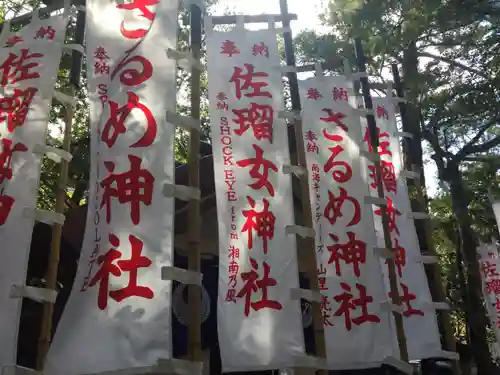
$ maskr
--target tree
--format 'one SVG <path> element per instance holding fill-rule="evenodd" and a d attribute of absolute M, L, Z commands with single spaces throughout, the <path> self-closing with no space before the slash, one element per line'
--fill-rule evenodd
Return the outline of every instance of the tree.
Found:
<path fill-rule="evenodd" d="M 480 158 L 494 164 L 500 141 L 497 124 L 499 120 L 498 72 L 500 65 L 498 54 L 500 41 L 494 30 L 500 16 L 500 8 L 496 2 L 486 1 L 394 1 L 378 1 L 337 0 L 330 2 L 323 18 L 324 23 L 332 26 L 332 34 L 319 36 L 310 32 L 297 37 L 302 62 L 323 60 L 335 69 L 340 68 L 339 57 L 344 56 L 353 59 L 349 39 L 353 37 L 361 37 L 364 41 L 371 73 L 383 80 L 382 73 L 387 61 L 401 63 L 408 102 L 405 130 L 417 135 L 405 150 L 405 168 L 417 165 L 423 170 L 422 138 L 428 142 L 439 171 L 439 176 L 450 185 L 453 211 L 460 228 L 460 245 L 467 267 L 468 307 L 472 346 L 479 373 L 492 374 L 493 367 L 486 342 L 486 318 L 482 303 L 478 268 L 475 252 L 477 238 L 468 209 L 469 204 L 461 175 L 461 167 L 464 162 L 478 163 Z M 424 251 L 428 248 L 422 227 L 417 227 L 421 247 Z M 412 210 L 421 212 L 425 209 L 416 200 L 412 199 Z M 415 185 L 409 181 L 410 197 L 414 196 Z"/>

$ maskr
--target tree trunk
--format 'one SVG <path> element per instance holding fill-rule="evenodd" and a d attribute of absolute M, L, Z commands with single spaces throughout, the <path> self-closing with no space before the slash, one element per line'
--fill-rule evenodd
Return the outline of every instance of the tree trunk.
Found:
<path fill-rule="evenodd" d="M 469 198 L 462 182 L 462 178 L 459 168 L 458 163 L 449 162 L 446 168 L 446 174 L 445 178 L 450 184 L 453 211 L 457 221 L 460 235 L 460 245 L 466 269 L 468 302 L 467 311 L 467 317 L 468 321 L 472 354 L 476 363 L 479 375 L 489 375 L 495 373 L 495 367 L 491 359 L 487 338 L 487 333 L 486 329 L 488 322 L 486 312 L 484 308 L 480 272 L 476 251 L 477 247 L 477 237 L 471 225 L 472 221 L 468 211 Z"/>

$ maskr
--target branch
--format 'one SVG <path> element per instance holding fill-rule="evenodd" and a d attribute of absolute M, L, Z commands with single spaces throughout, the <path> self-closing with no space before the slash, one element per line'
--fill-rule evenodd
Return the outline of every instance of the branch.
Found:
<path fill-rule="evenodd" d="M 488 77 L 486 73 L 480 71 L 473 68 L 467 66 L 455 60 L 448 58 L 432 54 L 432 53 L 425 52 L 421 52 L 420 51 L 419 56 L 424 57 L 435 59 L 448 64 L 451 66 L 456 67 L 469 72 L 472 73 L 476 74 L 484 78 Z"/>
<path fill-rule="evenodd" d="M 464 159 L 464 158 L 472 153 L 476 153 L 474 152 L 469 151 L 474 148 L 474 146 L 487 131 L 498 122 L 498 118 L 496 118 L 481 127 L 475 136 L 458 152 L 454 158 L 456 161 L 460 161 Z"/>
<path fill-rule="evenodd" d="M 442 173 L 445 169 L 444 159 L 445 155 L 445 151 L 441 148 L 439 144 L 439 140 L 436 134 L 435 134 L 429 130 L 422 130 L 422 137 L 430 143 L 432 148 L 436 154 L 431 158 L 435 160 L 438 170 L 438 174 Z"/>
<path fill-rule="evenodd" d="M 495 147 L 500 146 L 500 136 L 497 136 L 491 140 L 481 144 L 474 146 L 470 147 L 466 155 L 470 155 L 473 154 L 486 152 L 491 149 Z"/>
<path fill-rule="evenodd" d="M 486 163 L 490 163 L 500 161 L 500 156 L 496 155 L 493 155 L 489 156 L 468 156 L 463 159 L 463 161 L 475 162 Z"/>

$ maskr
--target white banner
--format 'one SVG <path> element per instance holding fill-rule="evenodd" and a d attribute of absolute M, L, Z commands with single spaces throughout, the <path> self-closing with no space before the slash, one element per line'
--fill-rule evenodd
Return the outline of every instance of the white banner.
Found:
<path fill-rule="evenodd" d="M 347 82 L 344 77 L 316 77 L 300 82 L 301 98 L 303 109 L 303 126 L 310 186 L 313 218 L 315 223 L 319 283 L 323 298 L 322 310 L 329 365 L 331 369 L 345 369 L 377 366 L 387 357 L 400 357 L 392 339 L 390 306 L 385 291 L 379 258 L 374 252 L 376 241 L 371 205 L 364 203 L 370 192 L 362 174 L 363 162 L 358 154 L 361 141 L 361 131 L 360 116 L 353 111 L 355 99 L 352 95 L 352 84 Z"/>
<path fill-rule="evenodd" d="M 161 281 L 161 268 L 173 264 L 173 198 L 164 195 L 165 184 L 173 184 L 173 143 L 174 125 L 166 122 L 165 110 L 175 111 L 176 90 L 175 61 L 167 59 L 166 50 L 176 46 L 178 4 L 177 0 L 126 3 L 102 0 L 87 0 L 86 48 L 91 104 L 91 165 L 89 205 L 85 236 L 78 269 L 72 292 L 57 330 L 48 356 L 45 373 L 49 375 L 69 375 L 94 373 L 154 365 L 159 358 L 171 358 L 171 281 Z"/>
<path fill-rule="evenodd" d="M 377 122 L 384 194 L 388 202 L 387 208 L 393 247 L 398 249 L 395 261 L 397 277 L 400 288 L 399 293 L 405 307 L 404 318 L 404 325 L 410 359 L 414 360 L 432 357 L 437 355 L 441 348 L 436 316 L 419 248 L 419 244 L 413 219 L 407 216 L 411 211 L 406 181 L 400 174 L 402 170 L 402 158 L 399 141 L 396 135 L 397 129 L 394 105 L 388 98 L 374 98 L 373 103 Z M 375 225 L 380 246 L 384 247 L 383 233 L 380 208 L 376 208 L 374 212 Z M 377 196 L 374 165 L 369 165 L 367 173 L 372 195 Z M 369 133 L 367 132 L 366 121 L 363 121 L 364 145 L 365 149 L 369 150 Z M 389 293 L 390 289 L 387 273 L 387 266 L 383 264 L 386 275 L 386 288 Z"/>
<path fill-rule="evenodd" d="M 279 54 L 274 30 L 247 31 L 238 28 L 228 32 L 210 32 L 207 37 L 208 69 L 210 108 L 219 229 L 219 279 L 218 330 L 223 372 L 274 369 L 293 365 L 295 357 L 303 355 L 304 349 L 300 300 L 291 300 L 291 289 L 298 288 L 298 276 L 295 239 L 293 234 L 287 235 L 285 227 L 294 224 L 291 177 L 283 173 L 284 166 L 290 164 L 286 121 L 277 118 L 284 105 Z"/>
<path fill-rule="evenodd" d="M 52 95 L 64 41 L 67 18 L 62 16 L 55 16 L 45 20 L 33 19 L 31 23 L 15 33 L 10 33 L 7 25 L 2 32 L 0 50 L 0 241 L 1 245 L 0 260 L 0 365 L 16 363 L 18 325 L 22 299 L 9 298 L 12 285 L 24 286 L 25 284 L 40 174 L 41 155 L 34 153 L 36 147 L 45 145 Z"/>
<path fill-rule="evenodd" d="M 479 257 L 481 272 L 482 288 L 486 306 L 491 325 L 494 331 L 497 342 L 500 344 L 500 265 L 500 261 L 497 247 L 493 244 L 488 244 L 480 243 L 478 249 L 477 249 Z"/>
<path fill-rule="evenodd" d="M 494 202 L 492 205 L 497 224 L 500 233 L 500 202 Z"/>

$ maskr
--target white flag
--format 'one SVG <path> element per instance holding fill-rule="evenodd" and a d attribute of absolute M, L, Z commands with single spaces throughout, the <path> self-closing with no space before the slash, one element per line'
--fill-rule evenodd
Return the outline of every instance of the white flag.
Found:
<path fill-rule="evenodd" d="M 411 213 L 411 208 L 407 188 L 406 179 L 399 174 L 403 171 L 399 140 L 396 135 L 397 129 L 394 105 L 388 98 L 374 98 L 373 102 L 378 130 L 379 144 L 379 154 L 381 158 L 382 181 L 385 196 L 388 202 L 387 208 L 389 221 L 389 227 L 394 248 L 398 249 L 396 254 L 395 263 L 399 286 L 399 294 L 405 307 L 404 318 L 404 327 L 407 341 L 410 360 L 428 358 L 439 355 L 441 347 L 436 315 L 431 296 L 419 247 L 418 239 L 413 219 L 407 216 Z M 383 233 L 381 222 L 380 209 L 375 209 L 374 214 L 375 223 L 380 246 L 384 246 Z M 367 173 L 372 195 L 377 196 L 374 165 L 368 167 Z M 369 135 L 365 121 L 363 130 L 365 149 L 369 149 Z M 386 289 L 390 292 L 387 267 L 383 260 L 383 269 L 386 274 Z"/>
<path fill-rule="evenodd" d="M 210 32 L 207 37 L 208 68 L 210 108 L 219 229 L 219 279 L 218 330 L 223 372 L 273 369 L 294 365 L 294 358 L 304 354 L 304 347 L 300 301 L 291 299 L 291 290 L 298 287 L 298 276 L 295 237 L 286 233 L 286 226 L 294 224 L 291 178 L 282 172 L 285 165 L 290 164 L 286 122 L 277 116 L 284 106 L 279 55 L 275 30 L 248 31 L 237 28 L 230 32 Z"/>
<path fill-rule="evenodd" d="M 320 289 L 323 295 L 322 309 L 329 369 L 367 368 L 379 365 L 388 357 L 400 357 L 393 343 L 390 322 L 392 318 L 378 256 L 374 252 L 376 241 L 371 205 L 364 200 L 369 194 L 368 186 L 363 177 L 359 148 L 361 141 L 360 115 L 354 112 L 355 99 L 352 95 L 352 84 L 343 77 L 316 77 L 300 82 L 301 98 L 303 109 L 303 127 L 309 177 L 313 219 L 316 233 L 316 252 Z"/>
<path fill-rule="evenodd" d="M 477 250 L 479 256 L 479 260 L 481 271 L 482 287 L 486 308 L 491 325 L 494 331 L 496 340 L 500 345 L 500 264 L 500 260 L 498 254 L 498 250 L 495 244 L 488 244 L 480 243 Z"/>
<path fill-rule="evenodd" d="M 492 204 L 495 217 L 496 217 L 497 225 L 500 233 L 500 202 L 496 202 Z"/>
<path fill-rule="evenodd" d="M 44 20 L 33 19 L 31 23 L 14 34 L 4 27 L 2 37 L 3 43 L 0 47 L 0 241 L 1 245 L 0 262 L 0 366 L 16 364 L 17 340 L 18 326 L 22 300 L 9 297 L 12 285 L 24 286 L 25 284 L 40 174 L 41 155 L 33 152 L 45 144 L 51 101 L 65 36 L 66 16 L 55 16 Z"/>
<path fill-rule="evenodd" d="M 158 359 L 171 357 L 171 281 L 161 281 L 161 267 L 173 265 L 173 198 L 164 196 L 164 186 L 173 183 L 173 142 L 174 126 L 165 121 L 165 110 L 175 111 L 176 86 L 175 77 L 175 61 L 167 58 L 166 50 L 176 46 L 178 0 L 155 1 L 142 5 L 138 2 L 127 3 L 102 0 L 88 0 L 86 48 L 91 106 L 91 154 L 90 194 L 86 230 L 79 265 L 72 292 L 58 327 L 48 355 L 45 375 L 69 375 L 94 373 L 154 365 Z"/>

